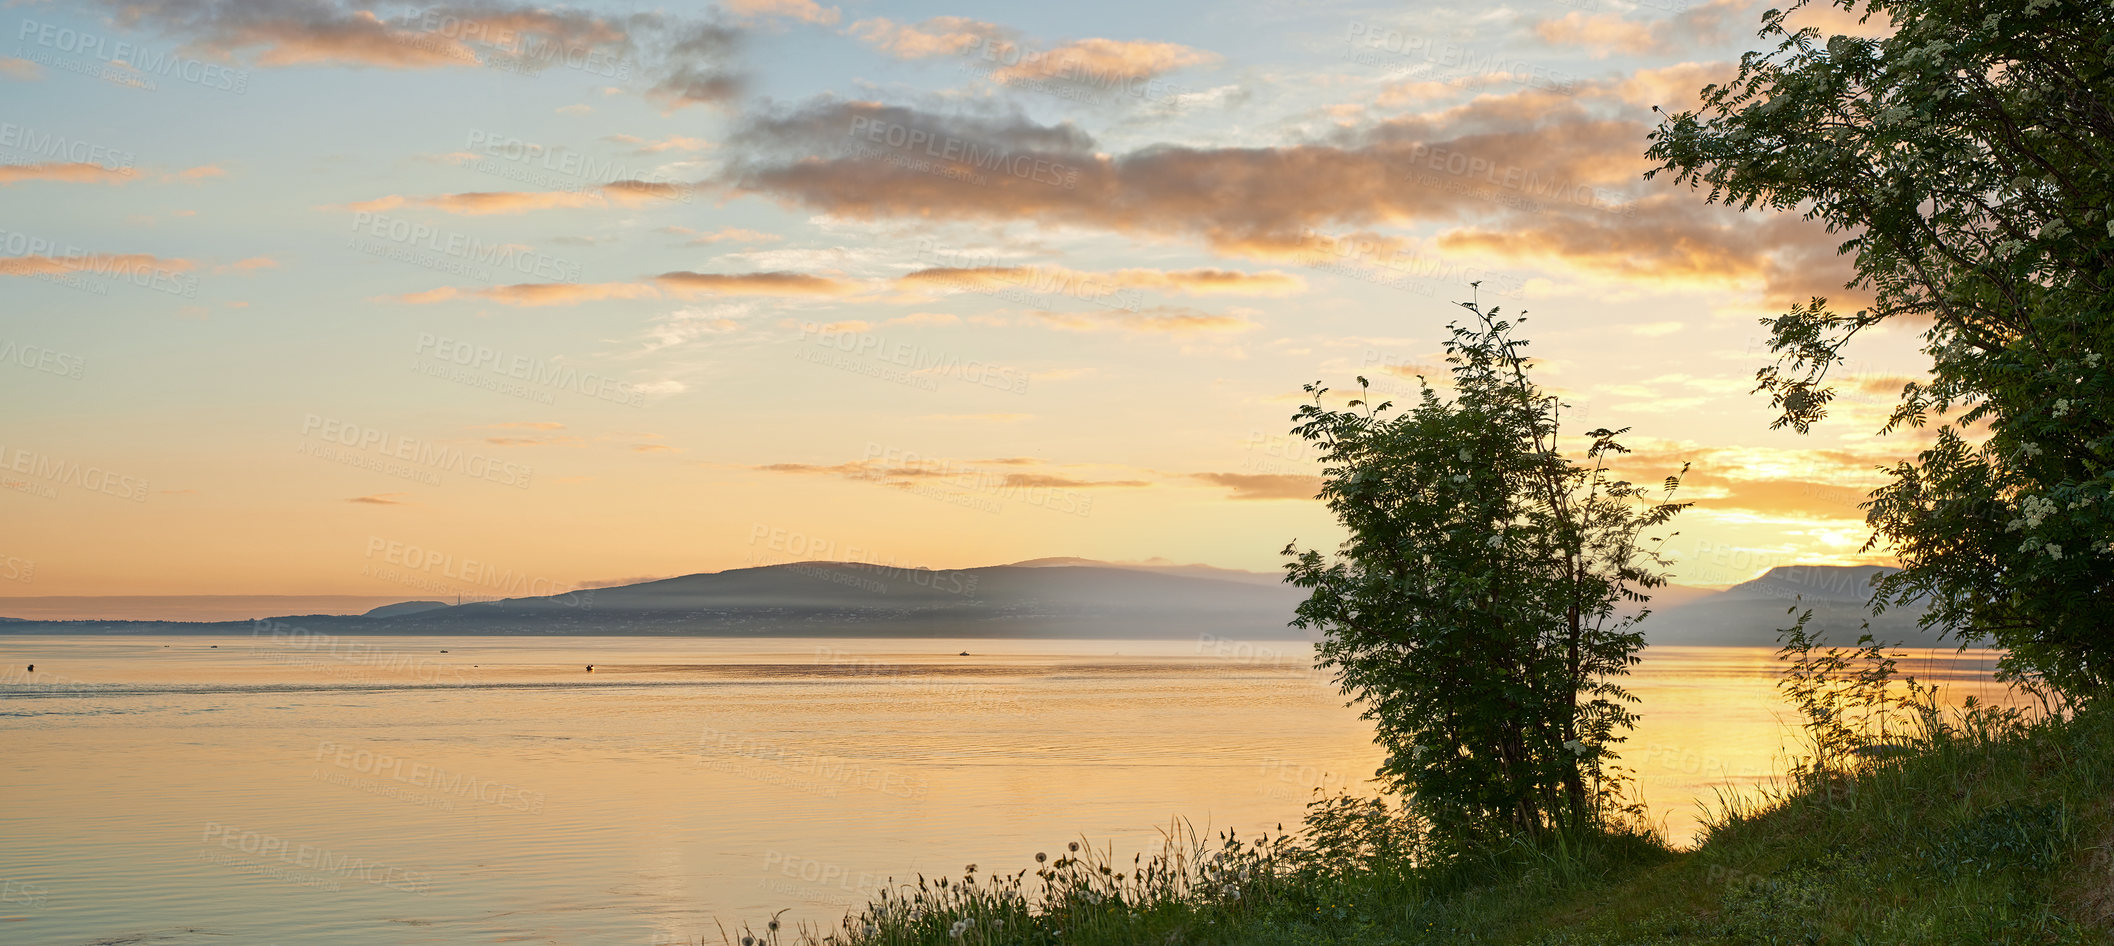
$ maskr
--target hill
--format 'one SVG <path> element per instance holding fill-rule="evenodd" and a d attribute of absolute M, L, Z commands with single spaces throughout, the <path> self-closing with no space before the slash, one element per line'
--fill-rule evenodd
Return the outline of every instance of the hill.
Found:
<path fill-rule="evenodd" d="M 1232 580 L 1188 574 L 1186 568 L 1134 567 L 1093 564 L 1023 564 L 940 571 L 843 562 L 802 562 L 705 573 L 563 594 L 448 606 L 433 601 L 378 609 L 363 616 L 308 615 L 271 620 L 318 633 L 459 634 L 659 634 L 749 636 L 1051 637 L 1192 639 L 1202 634 L 1253 639 L 1285 639 L 1299 635 L 1285 626 L 1302 594 L 1298 589 L 1246 579 Z M 250 622 L 80 621 L 9 624 L 9 631 L 171 633 L 248 633 Z"/>
<path fill-rule="evenodd" d="M 1921 607 L 1893 609 L 1875 618 L 1865 610 L 1874 578 L 1897 570 L 1875 566 L 1798 565 L 1774 567 L 1762 576 L 1719 592 L 1691 598 L 1656 611 L 1642 626 L 1650 643 L 1684 645 L 1772 646 L 1777 643 L 1776 630 L 1791 623 L 1787 611 L 1795 606 L 1814 610 L 1812 625 L 1828 643 L 1849 644 L 1868 631 L 1876 638 L 1913 647 L 1957 647 L 1958 641 L 1921 629 L 1917 623 L 1924 613 Z"/>

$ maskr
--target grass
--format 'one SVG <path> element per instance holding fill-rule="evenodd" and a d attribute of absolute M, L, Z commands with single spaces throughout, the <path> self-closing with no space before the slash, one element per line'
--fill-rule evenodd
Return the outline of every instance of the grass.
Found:
<path fill-rule="evenodd" d="M 1973 712 L 1924 729 L 1898 754 L 1801 772 L 1758 799 L 1723 799 L 1697 848 L 1676 852 L 1645 832 L 1611 833 L 1536 846 L 1515 845 L 1437 866 L 1418 866 L 1416 838 L 1396 812 L 1373 800 L 1334 799 L 1317 803 L 1298 834 L 1245 839 L 1226 834 L 1204 840 L 1178 823 L 1157 857 L 1114 864 L 1106 852 L 1071 845 L 1008 874 L 977 871 L 900 886 L 834 931 L 748 929 L 728 942 L 862 946 L 1172 946 L 1176 944 L 1680 944 L 1877 944 L 2114 943 L 2114 711 L 2087 711 L 2070 718 L 2018 719 Z"/>

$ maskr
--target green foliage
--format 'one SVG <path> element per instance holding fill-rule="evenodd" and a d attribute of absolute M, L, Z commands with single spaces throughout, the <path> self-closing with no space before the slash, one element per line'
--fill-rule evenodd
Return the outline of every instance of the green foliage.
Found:
<path fill-rule="evenodd" d="M 1452 400 L 1425 384 L 1417 404 L 1400 413 L 1360 398 L 1341 411 L 1322 406 L 1323 387 L 1307 385 L 1316 400 L 1295 414 L 1296 433 L 1317 445 L 1324 469 L 1321 496 L 1350 534 L 1336 560 L 1288 545 L 1287 581 L 1312 591 L 1293 624 L 1325 631 L 1319 661 L 1376 725 L 1377 739 L 1391 752 L 1379 775 L 1414 804 L 1415 816 L 1432 837 L 1434 856 L 1454 856 L 1500 839 L 1579 831 L 1605 823 L 1620 807 L 1621 773 L 1612 766 L 1614 746 L 1633 723 L 1632 698 L 1617 682 L 1637 661 L 1646 590 L 1664 583 L 1657 546 L 1641 532 L 1664 524 L 1686 505 L 1669 501 L 1679 477 L 1668 477 L 1662 496 L 1612 476 L 1605 461 L 1625 451 L 1615 430 L 1592 430 L 1584 468 L 1558 452 L 1560 403 L 1530 381 L 1524 347 L 1500 312 L 1465 303 L 1474 323 L 1451 325 Z"/>
<path fill-rule="evenodd" d="M 904 884 L 835 931 L 757 929 L 756 942 L 877 946 L 1135 946 L 1141 944 L 1424 946 L 1460 943 L 1614 946 L 1801 943 L 1919 944 L 2114 944 L 2114 859 L 2102 852 L 2114 832 L 2114 714 L 2089 708 L 2073 716 L 2028 718 L 1976 708 L 1891 736 L 1914 751 L 1877 757 L 1832 773 L 1832 792 L 1800 779 L 1716 820 L 1699 849 L 1676 854 L 1635 835 L 1588 835 L 1575 844 L 1501 845 L 1465 861 L 1414 863 L 1398 855 L 1416 842 L 1400 805 L 1367 799 L 1318 799 L 1299 833 L 1247 844 L 1225 834 L 1206 844 L 1185 828 L 1170 830 L 1162 856 L 1124 866 L 1088 845 L 1037 860 L 1030 869 Z M 707 938 L 731 946 L 739 937 Z"/>
<path fill-rule="evenodd" d="M 1868 633 L 1861 634 L 1855 648 L 1820 647 L 1818 635 L 1808 627 L 1814 612 L 1793 607 L 1795 622 L 1778 633 L 1782 643 L 1777 656 L 1786 664 L 1777 684 L 1802 715 L 1809 756 L 1794 767 L 1793 777 L 1814 780 L 1821 791 L 1829 790 L 1829 778 L 1852 767 L 1860 756 L 1882 756 L 1907 750 L 1907 746 L 1891 740 L 1912 738 L 1919 723 L 1927 730 L 1937 724 L 1935 691 L 1912 678 L 1896 681 L 1897 657 Z"/>
<path fill-rule="evenodd" d="M 2114 363 L 2114 151 L 2114 4 L 2092 0 L 1834 0 L 1894 32 L 1880 39 L 1787 30 L 1784 11 L 1770 11 L 1761 34 L 1777 46 L 1744 56 L 1737 80 L 1704 89 L 1702 109 L 1665 118 L 1648 153 L 1681 182 L 1707 189 L 1711 200 L 1801 213 L 1844 235 L 1843 251 L 1855 253 L 1855 288 L 1870 294 L 1871 308 L 1843 315 L 1816 297 L 1769 321 L 1777 362 L 1757 374 L 1785 424 L 1804 432 L 1828 413 L 1827 374 L 1858 332 L 1900 317 L 1921 328 L 1932 380 L 1907 385 L 1887 429 L 1937 423 L 1935 444 L 1890 470 L 1894 478 L 1866 504 L 1874 545 L 1886 544 L 1906 569 L 1882 583 L 1877 606 L 1927 599 L 1929 624 L 2008 649 L 2003 670 L 2012 679 L 2038 678 L 2080 701 L 2108 694 L 2114 678 Z"/>

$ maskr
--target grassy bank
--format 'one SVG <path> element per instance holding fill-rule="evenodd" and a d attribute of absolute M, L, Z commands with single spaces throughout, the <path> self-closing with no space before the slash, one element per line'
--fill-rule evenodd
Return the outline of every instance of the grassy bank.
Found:
<path fill-rule="evenodd" d="M 1802 777 L 1763 799 L 1724 805 L 1697 849 L 1676 853 L 1647 835 L 1613 835 L 1533 848 L 1518 845 L 1439 868 L 1417 868 L 1400 854 L 1412 840 L 1378 803 L 1342 801 L 1317 807 L 1301 831 L 1285 837 L 1198 839 L 1176 831 L 1161 857 L 1119 864 L 1090 849 L 1059 848 L 1010 873 L 979 872 L 903 885 L 834 934 L 756 928 L 757 943 L 833 942 L 872 946 L 984 944 L 1329 944 L 1518 943 L 1578 944 L 1793 943 L 1934 944 L 2114 942 L 2114 714 L 2099 712 L 2068 720 L 2010 724 L 1968 721 L 1923 736 L 1894 757 L 1862 761 L 1846 773 Z"/>

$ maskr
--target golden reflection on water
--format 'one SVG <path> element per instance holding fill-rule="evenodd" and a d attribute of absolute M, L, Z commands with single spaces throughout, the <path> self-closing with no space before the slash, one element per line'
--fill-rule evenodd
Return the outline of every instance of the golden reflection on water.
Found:
<path fill-rule="evenodd" d="M 787 909 L 786 920 L 830 923 L 890 882 L 962 870 L 1012 871 L 1080 836 L 1122 850 L 1158 850 L 1158 831 L 1179 817 L 1207 832 L 1291 827 L 1315 791 L 1361 790 L 1379 758 L 1367 727 L 1311 669 L 1306 643 L 515 638 L 325 638 L 269 632 L 253 637 L 0 637 L 0 723 L 9 761 L 0 777 L 0 934 L 10 942 L 73 942 L 155 934 L 174 942 L 459 943 L 533 938 L 582 943 L 680 942 Z M 1626 753 L 1655 818 L 1685 842 L 1714 787 L 1746 792 L 1782 767 L 1791 714 L 1774 689 L 1775 660 L 1766 648 L 1654 648 L 1631 683 L 1644 717 Z M 1948 699 L 1995 696 L 1986 656 L 1963 662 L 1948 653 L 1906 662 L 1903 669 L 1945 684 Z"/>

